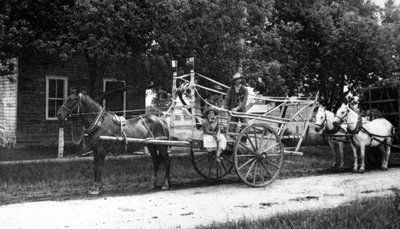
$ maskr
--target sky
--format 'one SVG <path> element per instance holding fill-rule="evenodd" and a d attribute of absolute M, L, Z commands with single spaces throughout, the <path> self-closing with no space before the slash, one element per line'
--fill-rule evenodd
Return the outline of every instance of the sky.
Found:
<path fill-rule="evenodd" d="M 372 2 L 376 2 L 374 3 L 381 7 L 383 8 L 385 3 L 387 0 L 372 0 Z M 400 0 L 395 0 L 395 4 L 398 5 L 400 4 Z"/>

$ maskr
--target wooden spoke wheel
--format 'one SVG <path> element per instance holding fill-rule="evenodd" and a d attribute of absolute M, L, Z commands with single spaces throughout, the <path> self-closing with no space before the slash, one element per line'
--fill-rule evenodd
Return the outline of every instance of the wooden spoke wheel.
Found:
<path fill-rule="evenodd" d="M 215 151 L 210 152 L 204 151 L 194 151 L 193 148 L 191 150 L 192 162 L 196 171 L 203 177 L 207 179 L 214 180 L 216 181 L 221 179 L 230 173 L 233 167 L 233 160 L 231 151 L 226 151 L 222 152 L 220 156 L 219 161 L 217 160 Z"/>
<path fill-rule="evenodd" d="M 240 179 L 247 185 L 254 187 L 263 187 L 273 182 L 277 178 L 282 167 L 284 156 L 284 152 L 283 145 L 279 136 L 274 129 L 273 129 L 268 125 L 264 123 L 253 123 L 242 130 L 235 143 L 233 153 L 235 169 Z"/>

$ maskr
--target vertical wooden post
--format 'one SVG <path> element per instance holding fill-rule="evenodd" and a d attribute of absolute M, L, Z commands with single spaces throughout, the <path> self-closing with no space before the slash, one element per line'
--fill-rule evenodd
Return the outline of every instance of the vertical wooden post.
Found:
<path fill-rule="evenodd" d="M 228 112 L 227 115 L 227 122 L 225 136 L 228 140 L 228 137 L 230 137 L 229 135 L 229 131 L 231 123 L 231 116 Z"/>
<path fill-rule="evenodd" d="M 192 132 L 193 135 L 191 136 L 194 136 L 196 125 L 196 119 L 195 114 L 196 116 L 195 107 L 195 86 L 196 88 L 195 81 L 195 74 L 194 69 L 191 69 L 190 74 L 190 83 L 191 99 L 191 103 L 190 105 L 191 109 L 192 121 L 193 125 Z"/>
<path fill-rule="evenodd" d="M 372 120 L 372 111 L 371 113 L 372 109 L 372 102 L 371 104 L 372 100 L 372 97 L 371 92 L 372 94 L 371 87 L 369 87 L 368 90 L 368 103 L 370 116 L 370 120 Z"/>
<path fill-rule="evenodd" d="M 174 69 L 173 75 L 172 90 L 172 96 L 174 100 L 176 97 L 176 85 L 177 69 L 177 60 L 172 60 L 172 66 Z"/>
<path fill-rule="evenodd" d="M 64 130 L 63 128 L 59 128 L 59 137 L 58 152 L 58 158 L 63 158 L 64 148 Z"/>
<path fill-rule="evenodd" d="M 319 90 L 316 95 L 315 99 L 311 107 L 311 109 L 308 115 L 307 119 L 305 123 L 304 129 L 301 135 L 296 147 L 295 152 L 299 152 L 298 151 L 303 141 L 306 136 L 309 126 L 311 118 L 312 118 L 313 112 L 317 104 L 319 96 Z"/>

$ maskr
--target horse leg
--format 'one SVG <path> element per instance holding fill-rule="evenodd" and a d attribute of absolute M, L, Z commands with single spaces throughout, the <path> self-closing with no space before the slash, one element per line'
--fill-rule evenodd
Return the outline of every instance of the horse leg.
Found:
<path fill-rule="evenodd" d="M 94 182 L 93 186 L 89 192 L 89 194 L 93 195 L 97 195 L 100 194 L 102 187 L 102 169 L 104 165 L 105 158 L 105 154 L 101 152 L 100 152 L 96 149 L 94 149 L 93 152 L 94 158 L 93 162 L 94 170 Z"/>
<path fill-rule="evenodd" d="M 360 144 L 360 164 L 359 173 L 364 173 L 365 171 L 365 146 L 364 144 Z"/>
<path fill-rule="evenodd" d="M 331 164 L 331 168 L 335 168 L 337 165 L 337 156 L 335 150 L 334 140 L 331 137 L 329 140 L 328 138 L 328 143 L 332 153 L 333 158 Z"/>
<path fill-rule="evenodd" d="M 344 158 L 343 147 L 343 143 L 344 142 L 340 141 L 338 143 L 339 150 L 339 154 L 340 160 L 339 170 L 342 170 L 344 166 Z"/>
<path fill-rule="evenodd" d="M 351 145 L 353 153 L 354 160 L 353 165 L 353 170 L 351 170 L 355 173 L 358 172 L 358 162 L 357 151 L 357 147 L 352 143 Z"/>
<path fill-rule="evenodd" d="M 157 147 L 154 145 L 150 145 L 152 146 L 147 146 L 148 149 L 151 155 L 151 156 L 153 163 L 153 176 L 150 184 L 150 188 L 153 189 L 155 188 L 157 184 L 158 174 L 159 167 L 160 163 L 160 159 L 158 155 L 157 154 Z"/>
<path fill-rule="evenodd" d="M 386 170 L 388 169 L 388 164 L 391 152 L 391 146 L 392 142 L 390 139 L 388 143 L 386 146 L 386 152 L 385 165 L 383 169 Z"/>
<path fill-rule="evenodd" d="M 166 146 L 159 146 L 159 151 L 161 158 L 162 156 L 162 161 L 164 162 L 165 170 L 165 179 L 163 187 L 162 185 L 162 190 L 168 190 L 170 187 L 170 160 L 168 152 L 168 147 Z"/>
<path fill-rule="evenodd" d="M 390 148 L 391 141 L 390 139 L 386 139 L 386 141 L 383 145 L 382 143 L 380 148 L 382 152 L 382 160 L 381 169 L 385 171 L 388 169 L 388 161 L 390 156 L 391 150 L 391 146 Z"/>

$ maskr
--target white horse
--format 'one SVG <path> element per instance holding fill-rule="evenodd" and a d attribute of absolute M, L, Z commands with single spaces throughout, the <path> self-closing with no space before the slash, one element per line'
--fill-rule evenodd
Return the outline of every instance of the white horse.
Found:
<path fill-rule="evenodd" d="M 394 127 L 390 122 L 383 118 L 375 119 L 371 121 L 363 121 L 360 115 L 358 114 L 347 105 L 343 103 L 336 113 L 333 123 L 337 125 L 343 121 L 347 116 L 348 133 L 352 135 L 352 146 L 354 158 L 354 163 L 353 172 L 357 172 L 363 173 L 365 170 L 365 146 L 372 147 L 378 146 L 382 152 L 382 159 L 381 170 L 387 170 L 389 157 L 391 152 L 391 146 L 394 134 Z M 360 165 L 358 169 L 358 166 L 357 148 L 361 149 L 360 150 Z"/>
<path fill-rule="evenodd" d="M 338 128 L 334 126 L 333 121 L 335 114 L 327 109 L 323 106 L 319 106 L 318 110 L 315 116 L 315 129 L 316 133 L 321 132 L 326 138 L 330 147 L 333 157 L 333 161 L 331 167 L 336 168 L 343 169 L 344 164 L 343 155 L 343 144 L 348 140 L 347 133 L 344 126 Z M 340 163 L 337 163 L 337 153 L 335 149 L 336 144 L 338 146 Z"/>

